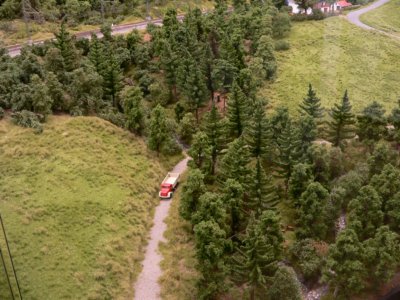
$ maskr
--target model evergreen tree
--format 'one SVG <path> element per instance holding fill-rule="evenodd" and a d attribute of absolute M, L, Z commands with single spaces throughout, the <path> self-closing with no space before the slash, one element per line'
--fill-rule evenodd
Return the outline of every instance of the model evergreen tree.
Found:
<path fill-rule="evenodd" d="M 400 260 L 399 254 L 400 252 L 399 236 L 390 230 L 388 226 L 381 226 L 376 232 L 375 236 L 365 242 L 366 256 L 366 261 L 370 269 L 369 274 L 373 274 L 374 280 L 378 283 L 384 283 L 389 281 L 393 276 L 399 264 Z"/>
<path fill-rule="evenodd" d="M 184 95 L 189 110 L 194 111 L 198 123 L 199 117 L 198 111 L 201 106 L 207 99 L 208 95 L 205 77 L 198 63 L 189 55 L 182 63 L 179 67 L 177 71 L 178 84 Z"/>
<path fill-rule="evenodd" d="M 182 189 L 182 195 L 179 208 L 180 216 L 186 220 L 190 221 L 193 215 L 197 210 L 199 204 L 199 200 L 201 196 L 205 193 L 206 189 L 204 182 L 204 176 L 199 169 L 190 169 L 188 177 Z"/>
<path fill-rule="evenodd" d="M 203 221 L 214 221 L 218 223 L 222 229 L 226 224 L 226 207 L 219 194 L 210 192 L 206 192 L 199 198 L 199 202 L 196 210 L 192 216 L 192 224 L 194 225 L 198 224 Z"/>
<path fill-rule="evenodd" d="M 255 169 L 253 171 L 250 178 L 248 190 L 249 192 L 249 197 L 247 205 L 251 210 L 255 212 L 255 216 L 258 217 L 265 210 L 274 208 L 277 204 L 279 199 L 272 181 L 271 177 L 266 175 L 265 171 L 262 165 L 260 158 L 257 158 Z"/>
<path fill-rule="evenodd" d="M 243 187 L 247 186 L 249 180 L 250 170 L 248 165 L 250 161 L 250 154 L 247 147 L 243 137 L 240 137 L 229 144 L 228 150 L 223 158 L 222 157 L 220 172 L 221 176 L 221 180 L 233 179 L 240 183 Z"/>
<path fill-rule="evenodd" d="M 228 208 L 227 210 L 229 215 L 230 233 L 232 235 L 236 235 L 239 231 L 244 218 L 243 203 L 244 189 L 240 183 L 233 179 L 228 179 L 223 185 L 222 198 Z"/>
<path fill-rule="evenodd" d="M 211 174 L 214 175 L 215 173 L 215 168 L 218 156 L 220 152 L 223 148 L 225 144 L 225 129 L 220 115 L 214 103 L 213 103 L 210 111 L 204 116 L 203 123 L 203 130 L 208 137 L 211 149 L 212 166 L 211 170 Z"/>
<path fill-rule="evenodd" d="M 398 233 L 400 233 L 400 192 L 398 192 L 387 202 L 386 211 L 387 219 L 391 229 Z"/>
<path fill-rule="evenodd" d="M 266 73 L 266 79 L 271 80 L 275 78 L 277 69 L 277 64 L 274 52 L 275 52 L 274 46 L 274 42 L 271 37 L 267 35 L 262 35 L 258 41 L 257 52 L 256 50 L 255 56 L 262 59 L 263 67 Z"/>
<path fill-rule="evenodd" d="M 177 81 L 177 73 L 179 64 L 178 55 L 173 49 L 174 40 L 171 38 L 167 40 L 163 39 L 161 42 L 162 47 L 161 50 L 160 60 L 162 68 L 164 71 L 165 78 L 167 83 L 170 88 L 171 93 L 176 100 L 177 96 L 177 87 L 176 89 Z"/>
<path fill-rule="evenodd" d="M 283 266 L 278 268 L 272 280 L 272 284 L 268 290 L 269 299 L 274 300 L 302 300 L 302 293 L 300 284 L 293 269 L 287 266 Z"/>
<path fill-rule="evenodd" d="M 209 174 L 211 170 L 211 149 L 210 142 L 207 135 L 203 132 L 199 131 L 194 135 L 192 144 L 190 149 L 188 153 L 192 159 L 190 163 L 195 165 L 198 168 L 203 171 L 204 174 Z"/>
<path fill-rule="evenodd" d="M 383 222 L 382 201 L 375 189 L 371 186 L 368 185 L 361 188 L 358 196 L 349 203 L 349 226 L 357 233 L 360 240 L 364 240 L 370 238 L 374 236 L 376 230 L 381 226 Z"/>
<path fill-rule="evenodd" d="M 143 95 L 141 89 L 138 87 L 131 87 L 128 91 L 125 97 L 124 104 L 124 111 L 126 118 L 126 128 L 140 135 L 144 127 L 144 114 L 142 100 L 143 102 Z"/>
<path fill-rule="evenodd" d="M 71 37 L 66 28 L 65 22 L 61 22 L 60 29 L 56 34 L 55 32 L 55 38 L 54 43 L 55 47 L 59 49 L 62 57 L 65 71 L 69 72 L 76 68 L 77 66 L 77 62 L 78 58 L 76 54 L 74 44 Z"/>
<path fill-rule="evenodd" d="M 212 299 L 216 293 L 223 291 L 225 287 L 223 283 L 225 278 L 226 270 L 224 255 L 229 244 L 226 238 L 226 233 L 218 224 L 215 220 L 211 220 L 207 221 L 202 221 L 194 227 L 195 238 L 196 256 L 199 262 L 198 267 L 202 277 L 198 283 L 199 298 L 204 299 Z"/>
<path fill-rule="evenodd" d="M 308 92 L 306 98 L 303 99 L 303 102 L 299 105 L 301 114 L 310 116 L 311 117 L 317 121 L 319 119 L 323 117 L 324 113 L 323 114 L 323 109 L 321 106 L 321 102 L 319 98 L 317 97 L 316 93 L 313 89 L 311 84 L 309 84 Z"/>
<path fill-rule="evenodd" d="M 268 278 L 274 274 L 276 270 L 283 251 L 282 245 L 283 241 L 283 237 L 280 230 L 279 219 L 273 211 L 265 211 L 257 221 L 252 215 L 246 230 L 246 235 L 237 257 L 233 257 L 234 264 L 233 269 L 234 273 L 238 276 L 239 280 L 243 281 L 250 287 L 250 299 L 254 300 L 258 296 L 265 294 Z"/>
<path fill-rule="evenodd" d="M 329 123 L 329 131 L 330 139 L 334 146 L 342 146 L 345 140 L 353 138 L 355 134 L 354 130 L 355 118 L 354 114 L 352 112 L 352 107 L 349 100 L 347 90 L 346 90 L 341 103 L 334 105 L 329 114 L 332 119 Z"/>
<path fill-rule="evenodd" d="M 300 141 L 298 138 L 298 133 L 293 127 L 290 121 L 288 121 L 281 134 L 277 139 L 278 156 L 275 162 L 278 167 L 278 172 L 279 176 L 283 178 L 287 189 L 289 179 L 290 179 L 294 165 L 299 162 L 299 159 L 302 154 L 300 151 Z"/>
<path fill-rule="evenodd" d="M 110 99 L 113 106 L 114 107 L 121 111 L 121 106 L 119 102 L 118 95 L 119 92 L 122 88 L 122 71 L 120 66 L 115 56 L 111 54 L 103 75 L 104 83 L 104 95 Z"/>
<path fill-rule="evenodd" d="M 246 98 L 244 94 L 237 83 L 235 81 L 232 86 L 232 91 L 229 97 L 228 102 L 227 116 L 228 118 L 228 125 L 230 132 L 233 136 L 237 138 L 241 136 L 247 124 L 248 118 L 248 110 Z"/>
<path fill-rule="evenodd" d="M 297 207 L 298 205 L 298 200 L 302 194 L 307 188 L 312 181 L 313 183 L 313 174 L 311 166 L 307 164 L 301 163 L 294 165 L 292 174 L 289 180 L 288 189 L 289 194 L 294 201 L 294 206 Z"/>
<path fill-rule="evenodd" d="M 103 75 L 106 66 L 106 62 L 103 43 L 99 40 L 96 34 L 92 34 L 90 44 L 90 48 L 88 56 L 90 61 L 91 61 L 94 66 L 96 71 L 101 75 Z"/>
<path fill-rule="evenodd" d="M 328 209 L 329 192 L 318 182 L 311 182 L 298 201 L 299 205 L 297 210 L 298 218 L 298 227 L 296 233 L 296 237 L 303 238 L 324 239 L 331 224 L 329 224 L 329 219 L 327 215 Z"/>
<path fill-rule="evenodd" d="M 357 234 L 351 229 L 347 228 L 340 232 L 334 244 L 330 246 L 326 267 L 323 273 L 323 281 L 329 283 L 331 287 L 335 287 L 335 294 L 338 295 L 343 296 L 348 299 L 350 295 L 355 294 L 362 290 L 365 286 L 364 281 L 366 274 L 366 270 L 363 262 L 364 256 L 364 249 L 357 237 Z"/>
<path fill-rule="evenodd" d="M 358 128 L 357 133 L 361 141 L 362 140 L 366 140 L 371 142 L 379 140 L 384 134 L 386 130 L 385 126 L 387 122 L 385 115 L 385 111 L 382 105 L 375 101 L 368 106 L 363 110 L 361 115 L 357 116 L 358 124 Z"/>
<path fill-rule="evenodd" d="M 271 146 L 272 133 L 267 119 L 265 115 L 265 109 L 263 103 L 259 99 L 255 104 L 253 113 L 244 134 L 246 141 L 250 148 L 251 154 L 255 157 L 262 157 L 264 158 L 270 155 L 272 151 Z"/>
<path fill-rule="evenodd" d="M 300 150 L 304 157 L 305 156 L 309 148 L 315 140 L 317 136 L 317 125 L 315 121 L 311 116 L 305 115 L 300 118 L 297 124 L 298 137 L 300 144 Z"/>
<path fill-rule="evenodd" d="M 149 133 L 148 144 L 150 149 L 159 153 L 160 153 L 162 146 L 167 142 L 169 138 L 169 134 L 166 122 L 165 110 L 162 106 L 158 104 L 152 111 L 150 120 Z"/>

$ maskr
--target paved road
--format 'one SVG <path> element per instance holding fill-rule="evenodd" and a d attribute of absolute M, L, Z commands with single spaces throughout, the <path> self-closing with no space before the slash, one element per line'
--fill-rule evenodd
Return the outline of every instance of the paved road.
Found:
<path fill-rule="evenodd" d="M 140 300 L 151 300 L 160 299 L 160 287 L 158 280 L 162 274 L 162 271 L 160 265 L 162 258 L 158 250 L 159 243 L 165 241 L 164 236 L 163 236 L 167 226 L 164 221 L 167 216 L 172 200 L 162 200 L 156 209 L 153 221 L 153 226 L 150 233 L 150 238 L 146 250 L 144 259 L 142 263 L 143 269 L 136 282 L 135 287 L 135 299 Z M 173 172 L 182 174 L 186 169 L 189 158 L 187 157 L 174 166 Z"/>
<path fill-rule="evenodd" d="M 372 10 L 377 8 L 389 2 L 391 0 L 379 0 L 372 3 L 372 4 L 358 10 L 355 10 L 348 13 L 347 17 L 350 22 L 359 27 L 368 30 L 373 30 L 395 38 L 399 38 L 399 37 L 386 32 L 372 27 L 364 23 L 360 20 L 360 16 L 365 13 Z"/>
<path fill-rule="evenodd" d="M 142 30 L 146 28 L 149 23 L 152 23 L 156 25 L 162 25 L 162 19 L 152 19 L 154 20 L 140 22 L 121 25 L 117 25 L 113 26 L 112 31 L 112 35 L 122 34 L 126 34 L 130 32 L 134 29 Z M 93 32 L 99 37 L 103 37 L 99 29 L 96 30 L 83 32 L 75 34 L 76 37 L 81 38 L 86 38 L 90 39 Z M 8 52 L 11 57 L 14 57 L 20 54 L 21 49 L 24 45 L 19 44 L 7 47 Z M 43 40 L 34 41 L 33 44 L 42 44 L 47 39 Z M 182 20 L 184 17 L 184 15 L 178 15 L 177 19 Z"/>

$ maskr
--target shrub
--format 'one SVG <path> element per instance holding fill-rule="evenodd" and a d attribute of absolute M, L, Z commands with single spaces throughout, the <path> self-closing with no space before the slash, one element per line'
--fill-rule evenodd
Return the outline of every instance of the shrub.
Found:
<path fill-rule="evenodd" d="M 275 43 L 275 50 L 278 51 L 282 51 L 289 50 L 290 48 L 290 43 L 288 41 L 284 40 L 277 40 Z"/>
<path fill-rule="evenodd" d="M 33 128 L 36 134 L 37 133 L 41 133 L 43 132 L 43 128 L 39 120 L 40 120 L 38 115 L 32 112 L 25 110 L 21 110 L 23 111 L 16 112 L 11 115 L 12 119 L 12 120 L 16 125 L 28 128 Z"/>
<path fill-rule="evenodd" d="M 124 128 L 125 128 L 126 120 L 126 118 L 124 114 L 119 112 L 116 112 L 112 110 L 107 110 L 107 111 L 100 113 L 99 116 L 101 118 L 108 121 L 113 124 L 119 127 Z"/>
<path fill-rule="evenodd" d="M 4 117 L 5 113 L 4 109 L 1 107 L 0 108 L 0 120 Z"/>

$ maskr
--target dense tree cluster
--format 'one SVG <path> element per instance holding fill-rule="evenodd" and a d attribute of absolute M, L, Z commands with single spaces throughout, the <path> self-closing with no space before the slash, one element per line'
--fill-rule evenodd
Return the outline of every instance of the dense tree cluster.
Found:
<path fill-rule="evenodd" d="M 0 118 L 10 112 L 14 122 L 22 126 L 35 128 L 36 133 L 42 132 L 42 124 L 51 113 L 67 113 L 74 116 L 97 115 L 146 139 L 149 148 L 157 153 L 172 154 L 180 151 L 176 140 L 190 147 L 188 153 L 192 158 L 186 182 L 183 186 L 179 210 L 181 217 L 191 224 L 200 276 L 198 283 L 199 299 L 214 299 L 235 289 L 251 299 L 301 299 L 301 293 L 296 272 L 310 285 L 319 281 L 329 284 L 332 293 L 346 298 L 374 284 L 378 285 L 388 281 L 400 265 L 400 172 L 397 148 L 400 141 L 400 105 L 388 117 L 380 104 L 374 101 L 357 115 L 353 112 L 348 92 L 331 108 L 323 108 L 316 90 L 310 85 L 295 117 L 283 106 L 267 112 L 267 101 L 259 98 L 257 91 L 264 81 L 272 81 L 278 75 L 274 49 L 275 39 L 282 39 L 290 29 L 288 15 L 277 9 L 283 2 L 233 0 L 234 11 L 228 11 L 226 1 L 219 0 L 214 11 L 205 15 L 198 9 L 190 11 L 181 23 L 175 10 L 167 10 L 162 27 L 149 25 L 145 37 L 136 30 L 125 36 L 112 36 L 109 26 L 101 28 L 104 37 L 78 40 L 71 36 L 63 23 L 54 40 L 43 45 L 24 48 L 18 57 L 12 58 L 0 50 Z"/>

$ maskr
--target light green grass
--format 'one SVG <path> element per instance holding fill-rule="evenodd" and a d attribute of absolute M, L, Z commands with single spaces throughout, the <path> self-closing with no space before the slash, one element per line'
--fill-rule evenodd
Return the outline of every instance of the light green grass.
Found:
<path fill-rule="evenodd" d="M 195 267 L 197 263 L 194 246 L 194 237 L 191 232 L 191 227 L 190 223 L 182 219 L 179 214 L 179 204 L 182 188 L 182 184 L 174 195 L 168 216 L 166 220 L 167 228 L 165 235 L 167 242 L 162 244 L 160 248 L 164 259 L 161 263 L 161 267 L 163 271 L 163 275 L 160 279 L 161 291 L 161 295 L 162 299 L 171 300 L 179 300 L 196 299 L 197 290 L 196 285 L 197 280 L 200 276 Z M 182 181 L 187 177 L 184 175 Z"/>
<path fill-rule="evenodd" d="M 132 299 L 134 280 L 140 270 L 140 262 L 152 217 L 154 207 L 158 202 L 157 191 L 159 183 L 166 171 L 154 154 L 148 152 L 143 141 L 129 133 L 95 117 L 51 117 L 42 135 L 35 135 L 32 130 L 17 127 L 5 120 L 0 121 L 0 209 L 3 216 L 23 293 L 24 299 Z"/>
<path fill-rule="evenodd" d="M 398 35 L 400 38 L 400 0 L 393 0 L 388 3 L 378 8 L 364 14 L 360 16 L 361 21 L 375 28 L 394 34 Z"/>
<path fill-rule="evenodd" d="M 271 106 L 284 105 L 288 106 L 292 112 L 297 111 L 297 105 L 301 102 L 307 91 L 308 82 L 314 86 L 325 107 L 329 108 L 343 96 L 345 90 L 348 89 L 351 102 L 355 110 L 359 111 L 373 100 L 379 101 L 386 109 L 390 109 L 396 105 L 396 101 L 400 96 L 400 41 L 375 33 L 360 29 L 351 24 L 342 17 L 334 17 L 319 21 L 294 23 L 289 39 L 291 46 L 290 50 L 277 53 L 278 63 L 278 73 L 277 80 L 273 83 L 265 86 L 261 93 L 265 97 L 270 99 Z"/>

